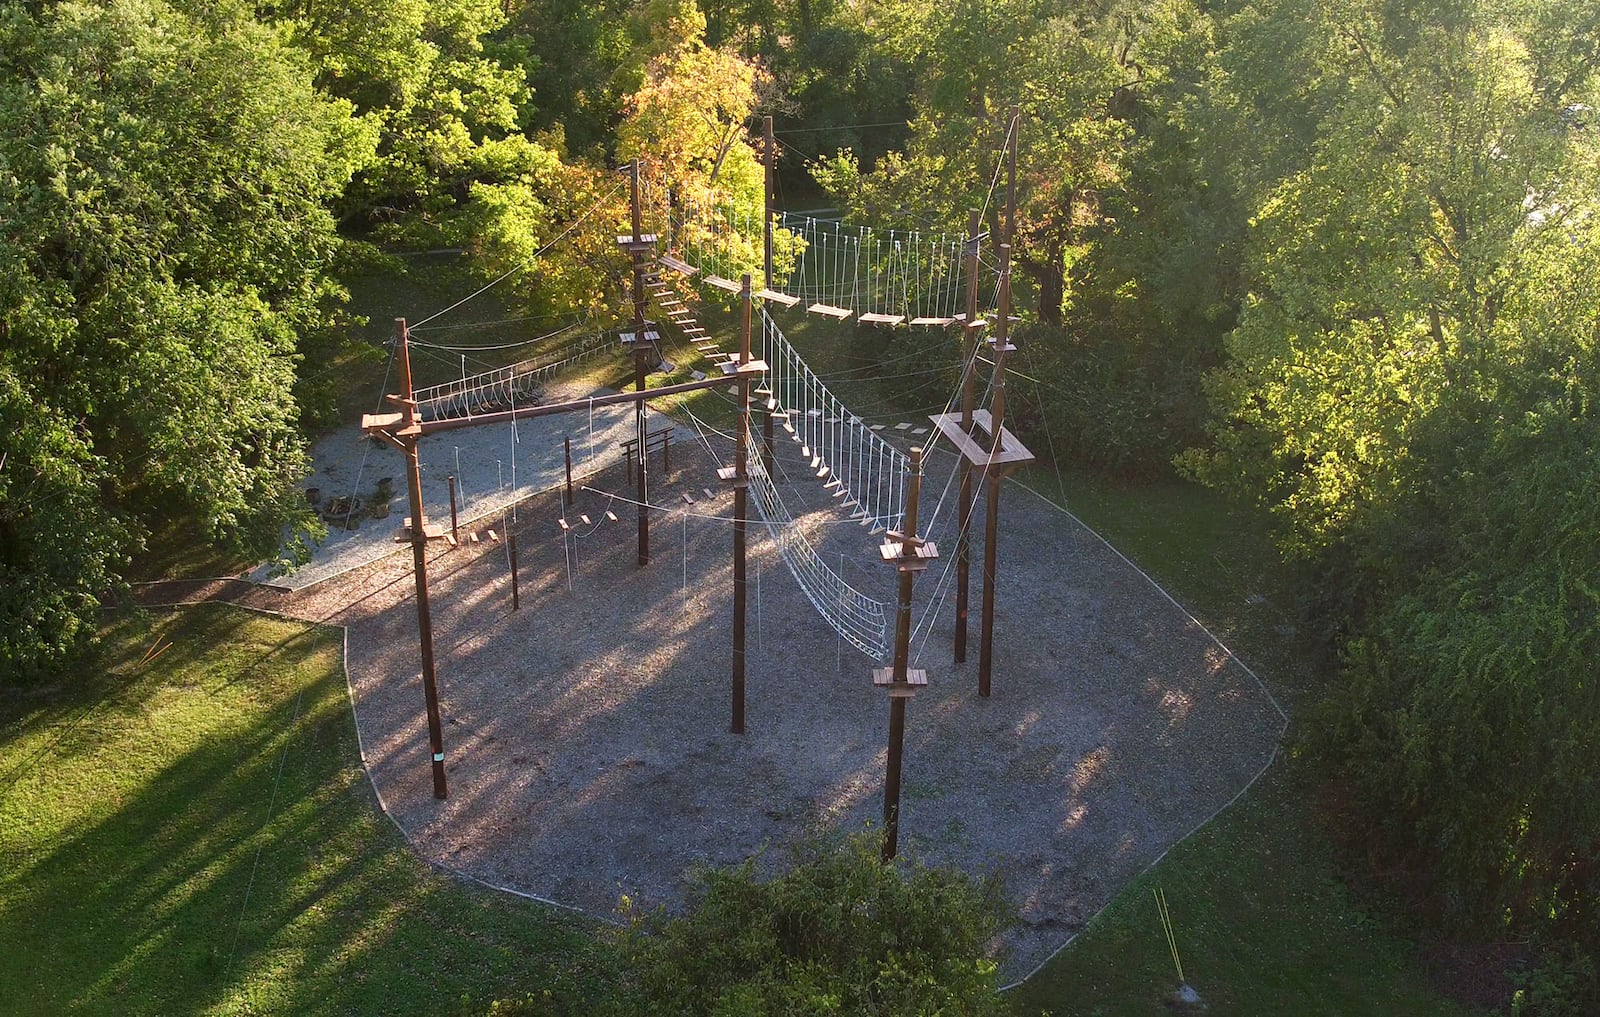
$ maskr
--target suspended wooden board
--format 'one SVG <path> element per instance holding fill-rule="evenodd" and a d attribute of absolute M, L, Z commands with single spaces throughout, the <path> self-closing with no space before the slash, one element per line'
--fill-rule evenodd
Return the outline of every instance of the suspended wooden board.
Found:
<path fill-rule="evenodd" d="M 1009 429 L 1001 428 L 1000 448 L 992 450 L 974 436 L 968 434 L 962 426 L 960 413 L 934 415 L 929 418 L 942 434 L 970 464 L 980 467 L 1013 469 L 1036 458 Z M 992 435 L 992 417 L 988 409 L 974 411 L 973 422 L 985 435 Z"/>
<path fill-rule="evenodd" d="M 756 292 L 755 296 L 764 300 L 775 303 L 787 308 L 792 308 L 801 302 L 799 297 L 768 289 L 763 289 Z"/>
<path fill-rule="evenodd" d="M 660 254 L 657 260 L 663 265 L 685 276 L 692 276 L 698 273 L 698 269 L 692 266 L 678 258 L 668 254 Z"/>
<path fill-rule="evenodd" d="M 955 319 L 952 317 L 936 316 L 923 316 L 910 319 L 910 324 L 914 326 L 931 326 L 944 327 L 953 323 Z"/>
<path fill-rule="evenodd" d="M 854 313 L 851 309 L 820 303 L 815 303 L 807 307 L 807 311 L 840 320 L 848 319 Z"/>
<path fill-rule="evenodd" d="M 741 284 L 719 276 L 707 274 L 704 279 L 705 282 L 717 288 L 732 292 L 738 292 L 742 289 Z"/>
<path fill-rule="evenodd" d="M 897 326 L 905 322 L 905 316 L 884 314 L 873 312 L 860 314 L 858 320 L 863 323 L 881 325 Z"/>

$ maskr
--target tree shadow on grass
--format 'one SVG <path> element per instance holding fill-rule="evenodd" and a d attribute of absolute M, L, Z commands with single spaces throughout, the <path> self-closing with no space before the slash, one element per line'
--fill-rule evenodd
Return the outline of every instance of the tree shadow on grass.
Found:
<path fill-rule="evenodd" d="M 0 815 L 13 832 L 0 838 L 7 861 L 0 879 L 0 930 L 14 946 L 0 962 L 0 1011 L 174 1013 L 204 1010 L 266 1012 L 450 1012 L 530 984 L 553 984 L 576 1000 L 601 992 L 609 976 L 580 924 L 525 902 L 499 897 L 436 875 L 415 859 L 377 810 L 358 760 L 333 631 L 209 606 L 181 611 L 164 633 L 173 643 L 158 677 L 125 675 L 139 696 L 120 695 L 73 738 L 60 740 L 0 796 Z M 70 695 L 55 707 L 65 719 L 81 704 Z M 31 736 L 48 737 L 48 719 Z"/>

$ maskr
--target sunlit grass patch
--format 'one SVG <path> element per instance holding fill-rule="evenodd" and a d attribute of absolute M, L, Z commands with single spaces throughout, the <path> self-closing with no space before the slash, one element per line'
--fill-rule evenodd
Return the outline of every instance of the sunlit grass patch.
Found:
<path fill-rule="evenodd" d="M 342 673 L 340 631 L 213 606 L 114 621 L 106 629 L 105 669 L 32 704 L 12 703 L 0 720 L 0 934 L 10 946 L 0 954 L 0 1013 L 178 1013 L 433 1013 L 482 1010 L 491 999 L 534 986 L 552 986 L 579 1009 L 611 981 L 607 956 L 580 924 L 528 903 L 474 888 L 435 873 L 413 856 L 377 808 L 361 768 Z"/>

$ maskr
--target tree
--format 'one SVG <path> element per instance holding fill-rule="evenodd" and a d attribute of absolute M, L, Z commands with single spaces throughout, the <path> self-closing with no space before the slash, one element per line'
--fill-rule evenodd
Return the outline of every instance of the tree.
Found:
<path fill-rule="evenodd" d="M 198 534 L 263 554 L 276 545 L 282 524 L 296 515 L 295 485 L 307 462 L 292 393 L 300 338 L 324 326 L 339 291 L 328 273 L 340 245 L 327 207 L 371 152 L 372 140 L 345 104 L 314 92 L 305 62 L 237 3 L 207 4 L 191 12 L 158 0 L 121 0 L 111 4 L 60 3 L 30 15 L 13 4 L 0 17 L 0 245 L 9 269 L 0 282 L 0 393 L 8 421 L 0 541 L 7 591 L 2 641 L 13 672 L 36 673 L 58 668 L 83 646 L 97 604 L 153 517 L 176 514 L 193 518 Z"/>
<path fill-rule="evenodd" d="M 1020 114 L 1024 143 L 1019 164 L 1019 193 L 1014 256 L 1021 276 L 1035 286 L 1039 317 L 1058 325 L 1067 300 L 1067 277 L 1073 263 L 1083 255 L 1101 215 L 1102 195 L 1120 179 L 1124 129 L 1109 108 L 1124 72 L 1117 64 L 1118 38 L 1128 28 L 1122 17 L 1082 18 L 1063 15 L 1036 0 L 1008 0 L 1003 4 L 958 3 L 921 12 L 922 23 L 912 32 L 932 53 L 959 54 L 959 59 L 928 60 L 916 93 L 910 140 L 904 152 L 887 154 L 867 177 L 858 176 L 852 159 L 824 160 L 820 175 L 840 200 L 872 222 L 892 221 L 919 228 L 928 222 L 962 224 L 968 208 L 987 208 L 990 235 L 1001 237 L 1004 191 L 995 191 L 997 158 L 1007 139 L 1012 110 Z"/>
<path fill-rule="evenodd" d="M 621 161 L 639 158 L 647 186 L 672 201 L 698 210 L 691 228 L 701 232 L 696 240 L 713 240 L 718 249 L 716 270 L 733 275 L 760 272 L 763 256 L 761 236 L 741 226 L 761 222 L 765 209 L 764 171 L 749 138 L 749 128 L 769 81 L 754 64 L 728 49 L 714 49 L 704 44 L 705 20 L 693 0 L 655 0 L 647 8 L 651 31 L 641 48 L 645 58 L 642 84 L 627 100 L 625 119 L 618 131 L 616 154 Z M 792 261 L 796 242 L 785 230 L 775 233 L 775 271 L 782 273 Z"/>
<path fill-rule="evenodd" d="M 1588 786 L 1596 759 L 1594 615 L 1600 578 L 1592 551 L 1600 535 L 1593 507 L 1600 359 L 1600 298 L 1590 283 L 1600 266 L 1600 137 L 1587 120 L 1596 103 L 1597 18 L 1580 5 L 1471 2 L 1416 4 L 1351 1 L 1334 5 L 1252 4 L 1247 19 L 1276 37 L 1297 39 L 1296 57 L 1273 69 L 1279 101 L 1299 101 L 1315 121 L 1303 163 L 1260 192 L 1244 258 L 1247 298 L 1228 342 L 1229 363 L 1208 381 L 1216 410 L 1211 447 L 1185 459 L 1202 480 L 1265 504 L 1280 519 L 1285 550 L 1313 564 L 1331 620 L 1346 637 L 1344 679 L 1319 716 L 1314 738 L 1367 818 L 1363 847 L 1385 866 L 1405 865 L 1443 915 L 1474 927 L 1600 945 L 1600 882 L 1594 870 L 1600 823 Z"/>
<path fill-rule="evenodd" d="M 719 1014 L 874 1013 L 887 1015 L 1002 1014 L 1010 1007 L 995 991 L 995 966 L 984 954 L 1004 915 L 997 886 L 975 884 L 959 873 L 909 862 L 879 863 L 876 838 L 861 835 L 841 844 L 813 841 L 796 849 L 789 872 L 767 881 L 757 879 L 754 860 L 730 869 L 704 871 L 697 876 L 688 913 L 677 919 L 658 914 L 636 918 L 621 942 L 634 970 L 631 1012 Z"/>

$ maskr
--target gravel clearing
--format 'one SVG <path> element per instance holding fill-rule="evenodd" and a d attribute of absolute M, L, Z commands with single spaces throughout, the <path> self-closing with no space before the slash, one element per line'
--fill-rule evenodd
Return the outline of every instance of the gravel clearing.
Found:
<path fill-rule="evenodd" d="M 510 425 L 468 428 L 424 437 L 419 448 L 425 517 L 433 521 L 450 520 L 449 476 L 458 477 L 458 519 L 465 522 L 499 516 L 504 509 L 549 487 L 564 474 L 564 438 L 571 437 L 575 479 L 622 461 L 619 441 L 633 437 L 634 417 L 630 406 L 597 407 L 591 413 L 535 418 L 518 422 L 514 432 Z M 361 501 L 361 510 L 350 516 L 355 528 L 345 529 L 344 519 L 330 520 L 328 536 L 316 547 L 311 562 L 283 576 L 267 563 L 248 574 L 249 580 L 298 591 L 382 559 L 396 550 L 395 534 L 408 514 L 404 454 L 386 443 L 366 438 L 357 428 L 346 428 L 317 441 L 311 451 L 315 471 L 302 486 L 317 491 L 322 505 L 353 496 Z M 391 514 L 375 519 L 370 513 L 380 479 L 392 482 Z M 586 398 L 590 393 L 559 384 L 545 387 L 542 402 Z"/>
<path fill-rule="evenodd" d="M 636 565 L 636 509 L 620 465 L 599 472 L 566 515 L 575 529 L 562 548 L 559 493 L 544 493 L 516 509 L 522 610 L 512 612 L 507 549 L 493 542 L 431 547 L 430 575 L 450 793 L 445 803 L 432 799 L 409 554 L 395 554 L 282 599 L 280 610 L 348 626 L 348 670 L 367 766 L 384 805 L 423 857 L 481 880 L 608 917 L 624 895 L 643 907 L 680 905 L 691 865 L 737 863 L 758 852 L 773 863 L 813 826 L 854 830 L 880 821 L 889 700 L 869 679 L 874 662 L 837 638 L 789 575 L 758 519 L 751 523 L 747 734 L 730 735 L 732 494 L 718 489 L 712 455 L 685 442 L 668 477 L 653 477 L 650 565 Z M 902 807 L 902 851 L 1002 879 L 1019 917 L 994 946 L 1005 982 L 1025 976 L 1080 929 L 1128 881 L 1238 794 L 1271 760 L 1285 721 L 1261 683 L 1154 584 L 1077 520 L 1019 485 L 1007 483 L 1002 501 L 994 694 L 986 701 L 975 694 L 982 541 L 975 539 L 969 663 L 952 665 L 953 596 L 929 619 L 943 566 L 954 559 L 953 492 L 933 522 L 945 558 L 918 581 L 914 653 L 931 684 L 909 704 Z M 827 514 L 821 486 L 803 481 L 783 494 L 825 552 L 859 588 L 891 601 L 895 573 L 876 559 L 877 536 Z M 954 456 L 934 452 L 924 486 L 924 520 L 947 488 Z M 779 459 L 798 477 L 799 449 L 779 441 Z"/>

